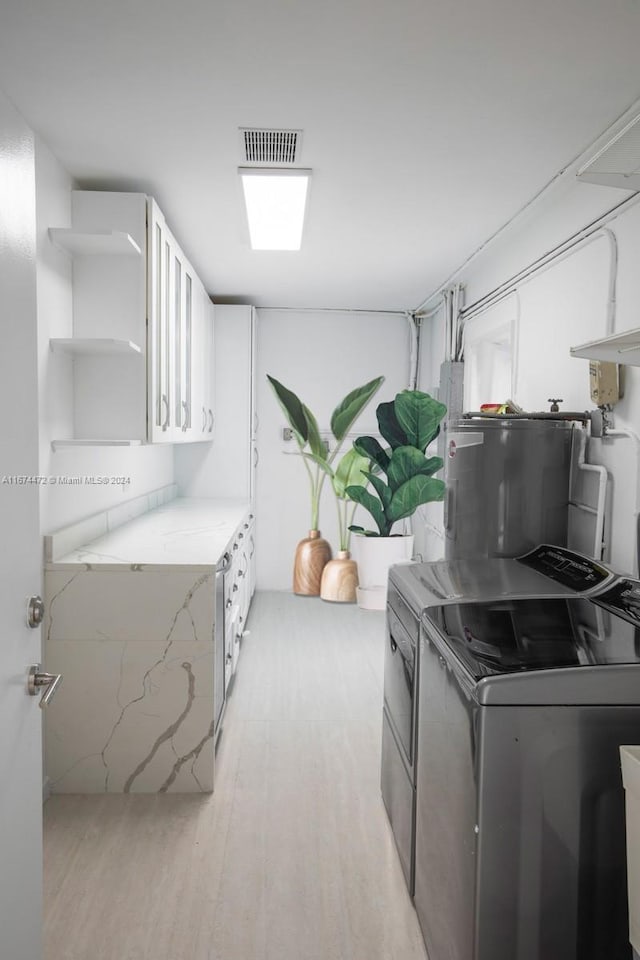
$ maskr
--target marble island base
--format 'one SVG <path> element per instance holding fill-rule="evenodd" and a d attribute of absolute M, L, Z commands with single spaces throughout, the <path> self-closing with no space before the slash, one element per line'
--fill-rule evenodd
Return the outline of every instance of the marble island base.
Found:
<path fill-rule="evenodd" d="M 51 792 L 74 793 L 119 792 L 200 792 L 213 790 L 214 760 L 213 719 L 215 571 L 173 570 L 165 572 L 137 570 L 105 571 L 85 567 L 78 572 L 46 571 L 47 618 L 45 635 L 47 670 L 64 675 L 63 686 L 46 711 L 45 743 L 46 769 Z"/>

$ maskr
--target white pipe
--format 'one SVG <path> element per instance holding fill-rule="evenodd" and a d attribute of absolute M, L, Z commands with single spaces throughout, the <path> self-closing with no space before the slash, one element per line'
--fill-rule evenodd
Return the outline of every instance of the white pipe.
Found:
<path fill-rule="evenodd" d="M 498 288 L 493 293 L 515 282 L 524 273 L 547 260 L 552 259 L 564 249 L 572 246 L 575 241 L 601 229 L 604 225 L 616 219 L 628 209 L 640 201 L 640 193 L 634 193 L 616 205 L 580 231 L 550 250 Z M 413 311 L 417 314 L 423 314 L 430 309 L 429 305 L 436 296 L 441 296 L 443 288 L 447 287 L 469 267 L 492 241 L 509 225 L 511 221 L 497 230 L 495 234 L 486 241 L 469 257 L 462 264 Z M 531 204 L 526 204 L 523 210 L 527 208 Z M 521 210 L 513 219 L 520 215 Z M 478 303 L 482 303 L 483 297 Z"/>
<path fill-rule="evenodd" d="M 407 311 L 405 317 L 409 325 L 410 346 L 409 349 L 409 363 L 408 390 L 416 390 L 418 375 L 418 332 L 416 322 L 414 317 L 411 313 Z"/>
<path fill-rule="evenodd" d="M 617 238 L 613 230 L 604 227 L 600 232 L 601 235 L 606 236 L 609 241 L 610 247 L 610 266 L 606 324 L 606 335 L 608 336 L 614 333 L 615 328 L 616 306 L 616 292 L 618 260 L 618 247 Z M 594 237 L 598 235 L 594 233 Z"/>
<path fill-rule="evenodd" d="M 482 313 L 510 295 L 517 290 L 519 286 L 550 269 L 591 243 L 603 237 L 608 240 L 610 249 L 610 266 L 606 322 L 607 335 L 613 331 L 615 323 L 617 265 L 618 261 L 617 240 L 615 234 L 611 229 L 599 226 L 595 228 L 587 228 L 534 263 L 530 265 L 461 312 L 465 321 Z"/>
<path fill-rule="evenodd" d="M 604 527 L 608 473 L 605 466 L 585 463 L 586 445 L 586 438 L 583 434 L 578 460 L 578 469 L 585 473 L 589 473 L 598 477 L 598 490 L 597 505 L 595 513 L 596 518 L 595 523 L 594 548 L 593 557 L 598 560 L 602 559 L 604 540 Z M 580 509 L 586 508 L 587 512 L 592 513 L 592 508 L 588 508 L 584 505 L 572 501 L 572 505 Z"/>
<path fill-rule="evenodd" d="M 512 324 L 512 346 L 511 344 L 512 356 L 511 385 L 511 399 L 517 403 L 518 382 L 520 369 L 519 356 L 520 327 L 521 313 L 521 303 L 519 291 L 514 290 L 516 309 Z"/>
<path fill-rule="evenodd" d="M 636 482 L 635 515 L 640 516 L 640 437 L 636 432 L 629 428 L 621 429 L 606 430 L 603 435 L 602 440 L 621 438 L 633 439 L 636 452 Z"/>
<path fill-rule="evenodd" d="M 635 527 L 638 531 L 638 518 L 640 515 L 640 437 L 636 432 L 629 428 L 619 429 L 608 430 L 603 434 L 602 441 L 610 439 L 624 438 L 633 440 L 635 447 L 635 504 L 633 514 L 635 521 Z M 636 531 L 636 555 L 635 563 L 640 564 L 640 544 L 638 544 L 638 534 Z"/>

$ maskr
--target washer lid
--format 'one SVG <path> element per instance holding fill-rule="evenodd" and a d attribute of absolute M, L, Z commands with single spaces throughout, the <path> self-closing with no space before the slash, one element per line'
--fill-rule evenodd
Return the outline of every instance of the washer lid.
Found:
<path fill-rule="evenodd" d="M 526 599 L 501 598 L 482 602 L 466 602 L 432 607 L 422 615 L 427 635 L 451 665 L 459 665 L 474 687 L 474 695 L 482 704 L 535 703 L 640 703 L 640 622 L 633 613 L 613 613 L 614 598 L 607 596 L 607 605 L 584 598 Z"/>
<path fill-rule="evenodd" d="M 478 558 L 465 560 L 402 564 L 391 567 L 390 581 L 418 616 L 429 606 L 502 597 L 553 597 L 574 596 L 577 590 L 577 584 L 550 578 L 535 567 L 511 558 Z M 592 583 L 585 589 L 591 589 Z"/>

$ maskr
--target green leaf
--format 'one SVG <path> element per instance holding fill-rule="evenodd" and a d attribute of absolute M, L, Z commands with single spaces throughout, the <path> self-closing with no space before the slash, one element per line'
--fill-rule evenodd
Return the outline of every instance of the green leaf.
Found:
<path fill-rule="evenodd" d="M 333 481 L 334 473 L 328 462 L 312 453 L 302 452 L 302 456 L 306 459 L 312 462 L 321 468 Z M 294 455 L 300 455 L 299 453 Z"/>
<path fill-rule="evenodd" d="M 387 472 L 387 476 L 392 490 L 396 491 L 399 487 L 413 476 L 422 475 L 431 475 L 443 466 L 443 460 L 438 457 L 427 458 L 421 451 L 412 446 L 397 447 L 392 453 Z"/>
<path fill-rule="evenodd" d="M 424 451 L 428 445 L 437 435 L 440 423 L 446 412 L 446 406 L 424 392 L 405 390 L 397 395 L 394 402 L 394 408 L 397 421 L 407 438 L 408 444 L 417 447 L 420 451 Z"/>
<path fill-rule="evenodd" d="M 363 471 L 367 470 L 369 461 L 356 450 L 352 447 L 341 459 L 335 472 L 333 480 L 333 485 L 336 495 L 341 499 L 347 499 L 345 492 L 347 486 L 354 485 L 366 486 L 367 479 Z"/>
<path fill-rule="evenodd" d="M 338 441 L 343 439 L 356 419 L 383 382 L 385 377 L 380 376 L 349 393 L 336 408 L 332 414 L 330 424 L 332 432 Z"/>
<path fill-rule="evenodd" d="M 311 450 L 319 460 L 326 460 L 328 455 L 326 446 L 322 440 L 316 418 L 306 405 L 303 404 L 302 407 L 307 425 L 307 439 Z"/>
<path fill-rule="evenodd" d="M 374 462 L 381 469 L 386 472 L 389 460 L 389 455 L 380 444 L 376 438 L 369 436 L 360 436 L 354 442 L 354 448 L 361 454 Z"/>
<path fill-rule="evenodd" d="M 353 533 L 359 533 L 367 537 L 380 537 L 382 533 L 368 530 L 356 525 L 350 525 L 348 528 L 349 531 Z"/>
<path fill-rule="evenodd" d="M 381 534 L 387 523 L 380 501 L 370 493 L 363 487 L 354 485 L 346 488 L 346 494 L 348 498 L 361 505 L 370 513 L 381 532 Z"/>
<path fill-rule="evenodd" d="M 293 430 L 300 445 L 302 446 L 307 442 L 308 436 L 308 427 L 303 405 L 297 396 L 273 377 L 267 374 L 267 378 L 274 391 L 282 409 L 286 416 L 290 425 Z"/>
<path fill-rule="evenodd" d="M 368 471 L 365 476 L 368 481 L 370 481 L 379 497 L 385 512 L 386 513 L 391 501 L 393 493 L 392 489 L 386 484 L 382 478 Z"/>
<path fill-rule="evenodd" d="M 397 418 L 395 410 L 395 401 L 379 404 L 376 411 L 380 432 L 390 445 L 392 449 L 401 446 L 405 446 L 409 444 L 408 438 Z"/>
<path fill-rule="evenodd" d="M 387 511 L 387 516 L 392 523 L 398 520 L 412 515 L 419 505 L 433 501 L 440 501 L 444 499 L 445 485 L 441 480 L 422 475 L 418 475 L 411 478 L 394 493 L 391 503 Z"/>
<path fill-rule="evenodd" d="M 437 456 L 434 456 L 426 459 L 425 468 L 420 473 L 430 476 L 444 467 L 444 463 L 441 457 Z"/>

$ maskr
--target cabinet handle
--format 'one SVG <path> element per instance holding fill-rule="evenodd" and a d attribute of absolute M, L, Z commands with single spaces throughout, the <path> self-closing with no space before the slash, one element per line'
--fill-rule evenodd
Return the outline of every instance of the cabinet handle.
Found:
<path fill-rule="evenodd" d="M 189 406 L 188 402 L 183 400 L 181 403 L 184 411 L 184 421 L 182 425 L 182 431 L 186 432 L 189 422 Z"/>
<path fill-rule="evenodd" d="M 40 709 L 46 707 L 56 692 L 62 681 L 62 675 L 58 675 L 42 672 L 40 664 L 35 664 L 29 667 L 28 682 L 28 691 L 31 696 L 36 696 L 40 688 L 45 688 L 39 702 Z"/>
<path fill-rule="evenodd" d="M 170 413 L 170 408 L 168 398 L 164 392 L 161 397 L 161 402 L 165 405 L 166 409 L 166 416 L 164 421 L 162 425 L 162 431 L 166 431 L 168 427 L 169 423 Z"/>
<path fill-rule="evenodd" d="M 257 467 L 259 459 L 259 453 L 257 447 L 254 447 L 254 467 Z"/>
<path fill-rule="evenodd" d="M 209 416 L 210 418 L 208 432 L 212 434 L 214 422 L 214 416 L 213 412 L 211 408 L 209 408 Z"/>

